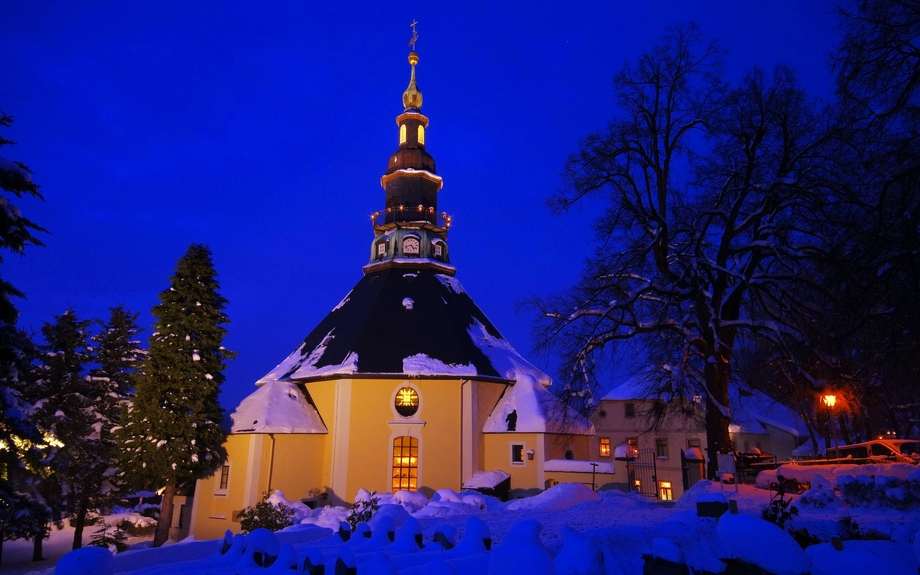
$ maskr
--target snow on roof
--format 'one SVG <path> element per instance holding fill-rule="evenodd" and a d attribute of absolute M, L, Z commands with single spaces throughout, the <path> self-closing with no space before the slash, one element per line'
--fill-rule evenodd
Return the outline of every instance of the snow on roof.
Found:
<path fill-rule="evenodd" d="M 327 433 L 327 429 L 315 408 L 309 403 L 301 390 L 293 382 L 279 381 L 267 381 L 242 401 L 231 415 L 232 424 L 231 433 Z"/>
<path fill-rule="evenodd" d="M 647 397 L 647 392 L 648 386 L 642 377 L 636 376 L 628 379 L 623 383 L 615 387 L 602 396 L 600 400 L 633 400 Z"/>
<path fill-rule="evenodd" d="M 387 269 L 367 274 L 290 355 L 256 384 L 274 380 L 300 380 L 326 376 L 360 374 L 400 374 L 422 376 L 474 377 L 516 380 L 518 374 L 528 374 L 545 386 L 551 385 L 551 379 L 516 352 L 473 301 L 456 279 L 420 265 L 417 269 Z"/>
<path fill-rule="evenodd" d="M 474 475 L 462 485 L 463 489 L 473 489 L 494 488 L 502 482 L 510 477 L 509 473 L 499 470 L 493 471 L 482 471 L 474 473 Z"/>
<path fill-rule="evenodd" d="M 748 388 L 734 382 L 730 387 L 731 426 L 729 431 L 736 433 L 767 434 L 768 430 L 765 425 L 776 427 L 796 437 L 804 437 L 808 433 L 803 420 L 796 412 L 759 391 Z M 648 399 L 649 385 L 642 376 L 635 376 L 607 392 L 600 400 L 615 401 L 642 400 Z"/>
<path fill-rule="evenodd" d="M 512 412 L 516 412 L 516 422 L 514 432 L 523 433 L 550 433 L 588 435 L 596 434 L 594 425 L 565 404 L 549 391 L 530 374 L 522 373 L 516 375 L 516 384 L 506 391 L 496 407 L 490 415 L 483 428 L 483 432 L 490 433 L 510 432 L 508 418 Z"/>
<path fill-rule="evenodd" d="M 732 417 L 732 422 L 741 425 L 741 432 L 756 433 L 768 433 L 764 425 L 773 426 L 797 437 L 804 437 L 808 435 L 807 427 L 801 417 L 794 410 L 759 391 L 736 385 L 730 386 Z M 763 431 L 755 431 L 758 427 Z"/>
<path fill-rule="evenodd" d="M 473 376 L 477 375 L 476 368 L 470 364 L 460 365 L 449 365 L 445 364 L 439 360 L 431 358 L 424 354 L 416 354 L 416 355 L 408 357 L 403 360 L 403 373 L 410 375 L 435 374 L 441 374 L 463 376 Z"/>

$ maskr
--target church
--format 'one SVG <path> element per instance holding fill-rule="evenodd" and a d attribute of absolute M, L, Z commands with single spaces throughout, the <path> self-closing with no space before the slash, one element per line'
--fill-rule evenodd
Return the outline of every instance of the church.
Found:
<path fill-rule="evenodd" d="M 384 191 L 384 207 L 373 214 L 374 235 L 362 278 L 289 356 L 256 383 L 257 389 L 235 409 L 227 442 L 228 460 L 212 477 L 198 481 L 192 506 L 190 532 L 198 539 L 217 538 L 227 530 L 239 531 L 238 514 L 243 508 L 257 504 L 265 493 L 281 490 L 289 500 L 302 500 L 311 505 L 348 505 L 361 488 L 378 492 L 419 491 L 430 497 L 437 489 L 481 486 L 484 477 L 508 478 L 512 496 L 536 493 L 560 481 L 594 482 L 593 476 L 613 472 L 613 466 L 588 462 L 595 432 L 593 424 L 560 403 L 547 389 L 552 380 L 515 351 L 458 282 L 447 242 L 452 218 L 437 206 L 443 182 L 425 145 L 429 120 L 421 111 L 423 98 L 416 82 L 417 52 L 409 53 L 410 81 L 402 97 L 403 111 L 396 118 L 399 143 L 380 181 Z"/>

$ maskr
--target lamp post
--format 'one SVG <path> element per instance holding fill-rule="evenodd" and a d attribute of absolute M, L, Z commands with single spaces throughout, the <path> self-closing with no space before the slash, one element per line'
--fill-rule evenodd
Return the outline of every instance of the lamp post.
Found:
<path fill-rule="evenodd" d="M 832 394 L 827 394 L 821 397 L 823 402 L 826 406 L 828 419 L 828 424 L 831 429 L 833 440 L 833 447 L 837 448 L 838 444 L 836 427 L 831 417 L 831 409 L 836 405 L 836 396 Z"/>

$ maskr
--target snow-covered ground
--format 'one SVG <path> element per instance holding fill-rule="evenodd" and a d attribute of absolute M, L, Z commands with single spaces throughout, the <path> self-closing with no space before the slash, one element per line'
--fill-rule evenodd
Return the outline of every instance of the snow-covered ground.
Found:
<path fill-rule="evenodd" d="M 371 521 L 372 538 L 356 535 L 346 544 L 328 528 L 336 528 L 346 515 L 345 508 L 296 509 L 301 523 L 274 535 L 267 533 L 237 536 L 227 554 L 220 555 L 221 541 L 187 541 L 161 549 L 132 550 L 112 557 L 114 572 L 138 575 L 196 573 L 228 575 L 238 573 L 292 572 L 286 567 L 295 563 L 302 567 L 305 559 L 326 563 L 326 573 L 334 573 L 334 563 L 339 557 L 358 566 L 358 575 L 375 574 L 399 575 L 516 573 L 541 574 L 626 575 L 642 573 L 643 554 L 690 565 L 693 569 L 720 572 L 725 568 L 719 559 L 733 557 L 759 563 L 777 574 L 843 575 L 873 573 L 915 575 L 920 564 L 914 545 L 920 526 L 920 507 L 904 510 L 847 506 L 839 496 L 823 503 L 825 507 L 795 501 L 800 513 L 790 522 L 793 528 L 804 528 L 825 542 L 803 550 L 781 529 L 759 519 L 762 509 L 769 504 L 772 492 L 749 485 L 733 486 L 704 481 L 696 485 L 678 502 L 659 502 L 620 492 L 595 493 L 580 484 L 561 484 L 537 496 L 505 503 L 470 492 L 458 494 L 442 489 L 429 501 L 419 494 L 400 493 L 380 496 L 381 509 Z M 836 548 L 828 541 L 839 534 L 839 521 L 846 516 L 863 532 L 892 538 L 888 541 L 845 540 Z M 725 514 L 720 520 L 696 516 L 696 501 L 720 501 L 736 499 L 740 515 Z M 271 569 L 255 567 L 255 552 L 261 550 L 279 557 Z M 22 543 L 6 542 L 3 563 L 13 567 L 15 555 Z M 434 542 L 437 534 L 457 546 L 449 550 Z M 71 568 L 58 570 L 61 574 L 102 573 Z M 43 563 L 35 573 L 54 574 L 53 566 Z M 482 539 L 491 538 L 492 551 L 486 551 Z M 396 541 L 390 542 L 385 533 L 393 528 Z M 414 535 L 421 534 L 424 547 L 419 549 Z M 20 567 L 16 572 L 0 567 L 0 572 L 30 573 Z M 831 481 L 815 481 L 826 490 Z M 55 540 L 45 546 L 50 552 Z"/>

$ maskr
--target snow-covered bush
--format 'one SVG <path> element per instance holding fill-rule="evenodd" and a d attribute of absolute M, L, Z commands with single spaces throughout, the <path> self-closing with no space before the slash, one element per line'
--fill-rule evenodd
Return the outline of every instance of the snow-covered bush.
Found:
<path fill-rule="evenodd" d="M 837 483 L 844 501 L 853 506 L 872 507 L 886 507 L 898 509 L 908 509 L 920 505 L 920 474 L 912 474 L 905 480 L 893 476 L 879 475 L 874 478 L 864 475 L 850 476 L 842 475 L 837 478 Z"/>
<path fill-rule="evenodd" d="M 92 546 L 105 548 L 111 550 L 114 548 L 115 553 L 120 553 L 128 549 L 127 539 L 127 535 L 123 529 L 119 526 L 112 527 L 104 523 L 101 529 L 94 531 L 90 538 L 89 545 Z"/>
<path fill-rule="evenodd" d="M 273 532 L 289 527 L 293 524 L 293 519 L 294 511 L 285 505 L 272 503 L 266 498 L 255 506 L 245 508 L 240 512 L 239 517 L 241 525 L 241 531 L 244 533 L 249 533 L 257 529 L 263 528 Z"/>
<path fill-rule="evenodd" d="M 836 496 L 830 482 L 819 474 L 815 474 L 812 479 L 811 488 L 803 493 L 799 499 L 798 504 L 818 508 L 823 508 L 832 503 L 836 500 Z"/>
<path fill-rule="evenodd" d="M 353 531 L 359 523 L 368 523 L 380 506 L 376 491 L 368 492 L 362 488 L 356 496 L 354 503 L 345 519 Z"/>

